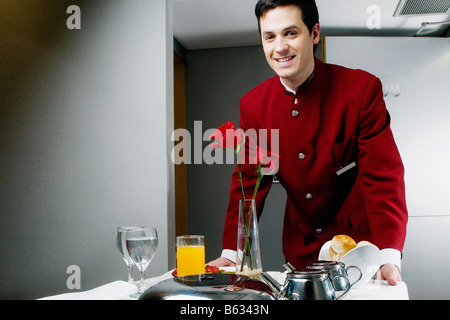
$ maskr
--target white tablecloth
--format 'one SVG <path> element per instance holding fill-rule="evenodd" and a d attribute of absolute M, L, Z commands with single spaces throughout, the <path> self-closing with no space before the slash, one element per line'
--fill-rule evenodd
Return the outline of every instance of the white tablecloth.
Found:
<path fill-rule="evenodd" d="M 93 289 L 82 292 L 68 293 L 45 297 L 39 300 L 131 300 L 129 296 L 137 291 L 136 285 L 123 281 L 115 281 Z M 386 281 L 376 280 L 371 280 L 365 287 L 352 289 L 346 295 L 342 300 L 408 300 L 409 298 L 407 287 L 403 281 L 394 286 L 388 285 Z M 149 287 L 159 282 L 172 277 L 172 270 L 162 275 L 146 280 L 146 286 Z M 275 279 L 280 280 L 284 275 L 279 272 L 269 272 Z"/>
<path fill-rule="evenodd" d="M 364 288 L 360 288 L 350 289 L 346 296 L 344 296 L 343 300 L 409 300 L 409 296 L 406 284 L 405 282 L 400 282 L 395 286 L 390 286 L 386 281 L 378 280 L 371 280 Z"/>

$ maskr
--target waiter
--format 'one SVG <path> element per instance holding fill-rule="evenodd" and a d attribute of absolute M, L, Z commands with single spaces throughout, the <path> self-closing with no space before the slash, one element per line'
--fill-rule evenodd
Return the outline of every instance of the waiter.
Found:
<path fill-rule="evenodd" d="M 267 80 L 246 94 L 240 101 L 240 128 L 244 130 L 279 129 L 279 149 L 280 159 L 277 177 L 287 192 L 287 199 L 283 230 L 283 252 L 287 260 L 297 268 L 302 268 L 316 260 L 323 244 L 337 234 L 346 234 L 358 241 L 365 240 L 370 241 L 380 248 L 382 257 L 381 278 L 394 285 L 401 280 L 400 267 L 401 255 L 406 234 L 407 214 L 404 183 L 404 168 L 390 128 L 390 118 L 383 99 L 381 80 L 367 72 L 324 63 L 314 57 L 314 51 L 320 39 L 320 28 L 317 7 L 314 0 L 259 0 L 255 9 L 264 52 L 268 63 L 277 75 Z M 237 234 L 238 204 L 241 196 L 236 169 L 233 174 L 223 237 L 223 249 L 221 257 L 207 264 L 218 266 L 234 266 Z M 251 193 L 256 180 L 255 165 L 242 165 L 244 188 Z M 265 198 L 271 186 L 272 179 L 264 178 L 260 186 L 256 201 L 259 215 L 261 214 Z"/>

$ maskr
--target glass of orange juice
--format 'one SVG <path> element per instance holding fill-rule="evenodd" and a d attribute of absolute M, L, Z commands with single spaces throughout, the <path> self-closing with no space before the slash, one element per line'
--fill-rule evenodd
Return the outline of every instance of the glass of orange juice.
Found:
<path fill-rule="evenodd" d="M 178 236 L 176 239 L 177 241 L 177 277 L 183 276 L 201 274 L 205 273 L 205 245 L 204 236 L 198 235 L 186 235 L 182 236 Z"/>

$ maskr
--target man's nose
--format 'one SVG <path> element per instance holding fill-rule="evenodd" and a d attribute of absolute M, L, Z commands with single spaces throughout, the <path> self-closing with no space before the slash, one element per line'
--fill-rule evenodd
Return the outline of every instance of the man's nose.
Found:
<path fill-rule="evenodd" d="M 287 53 L 289 49 L 289 47 L 286 40 L 282 37 L 278 37 L 276 41 L 275 51 L 279 54 Z"/>

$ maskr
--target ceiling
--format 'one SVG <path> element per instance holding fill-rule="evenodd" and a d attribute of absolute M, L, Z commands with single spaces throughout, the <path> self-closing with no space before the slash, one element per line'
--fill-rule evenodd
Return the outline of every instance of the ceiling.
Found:
<path fill-rule="evenodd" d="M 242 46 L 260 45 L 254 9 L 257 0 L 174 0 L 174 36 L 186 50 Z M 339 35 L 344 36 L 348 35 L 369 36 L 414 36 L 421 28 L 423 23 L 450 22 L 450 13 L 441 14 L 393 17 L 399 2 L 398 0 L 316 0 L 319 12 L 322 35 Z M 443 24 L 434 35 L 443 36 L 448 36 L 449 24 Z M 367 22 L 375 22 L 379 11 L 379 28 L 367 28 Z"/>

